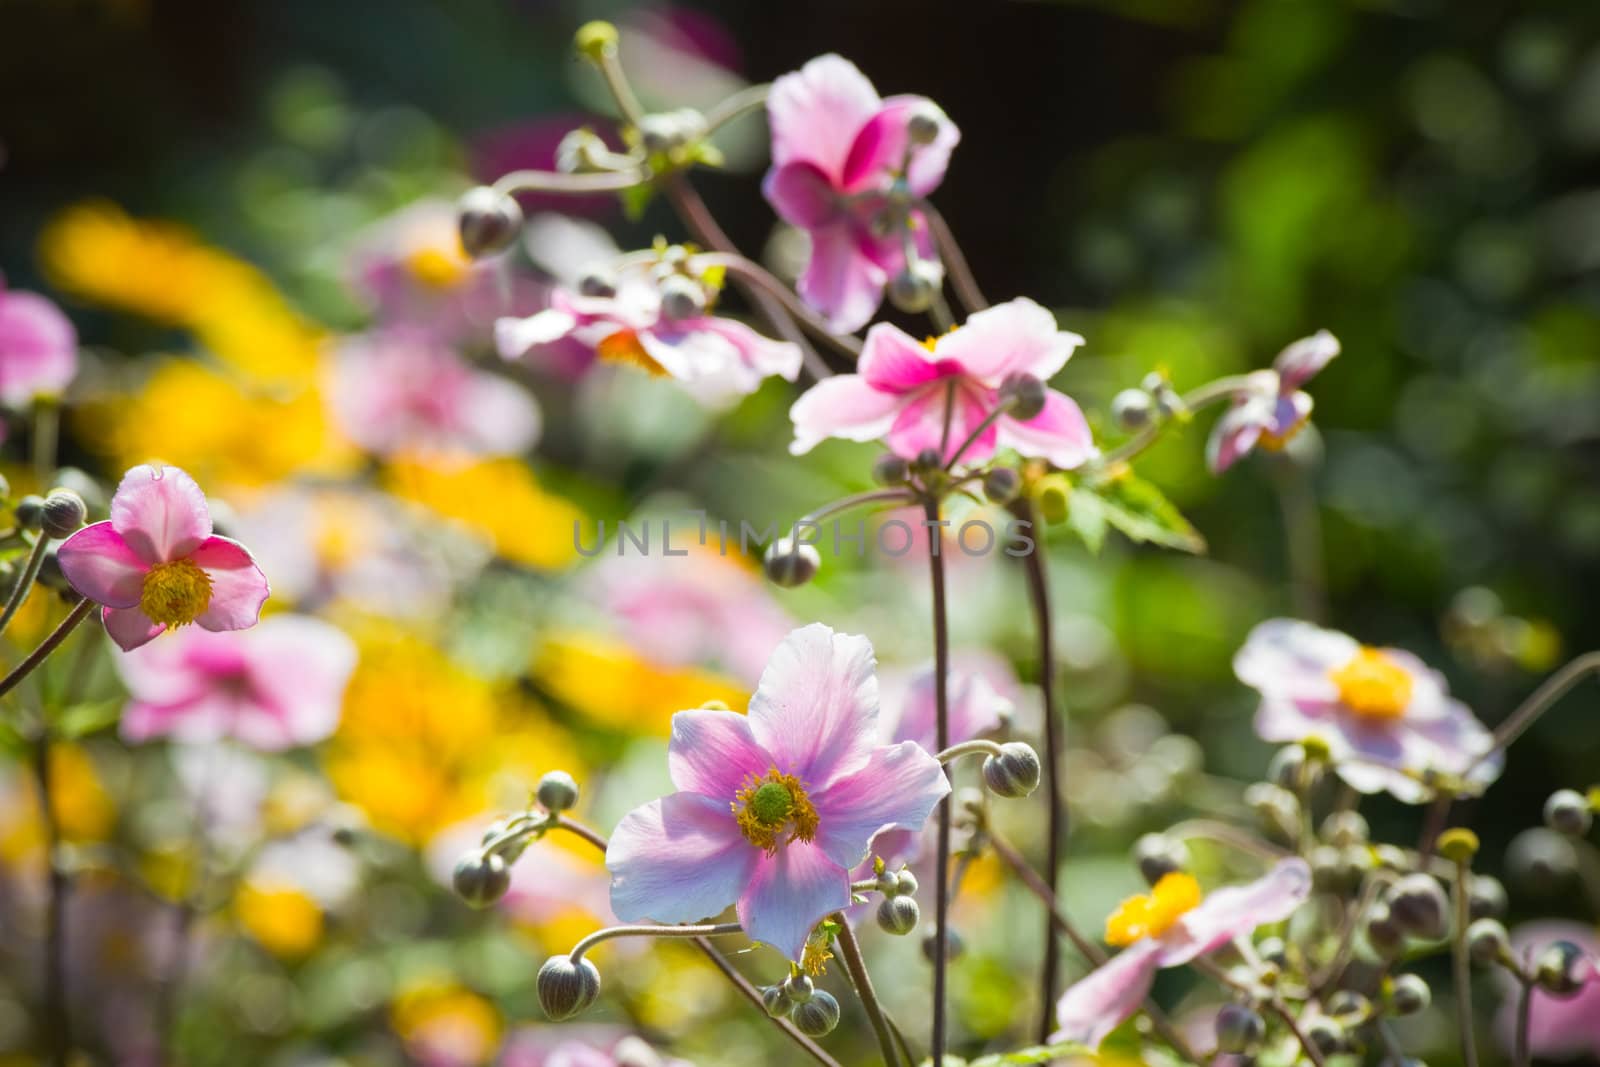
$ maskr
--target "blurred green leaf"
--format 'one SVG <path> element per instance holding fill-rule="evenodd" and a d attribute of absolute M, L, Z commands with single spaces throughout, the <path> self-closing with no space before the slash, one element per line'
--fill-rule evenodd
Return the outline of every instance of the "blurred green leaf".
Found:
<path fill-rule="evenodd" d="M 57 717 L 51 729 L 55 736 L 64 740 L 77 740 L 99 732 L 116 724 L 120 716 L 122 705 L 121 700 L 111 699 L 76 704 L 63 710 Z"/>
<path fill-rule="evenodd" d="M 1073 1055 L 1092 1054 L 1093 1050 L 1079 1043 L 1073 1042 L 1062 1043 L 1026 1048 L 1010 1053 L 990 1055 L 971 1061 L 969 1067 L 1008 1067 L 1008 1065 L 1032 1065 L 1048 1063 L 1058 1058 Z"/>
<path fill-rule="evenodd" d="M 1151 483 L 1129 473 L 1095 485 L 1074 485 L 1069 500 L 1067 523 L 1092 551 L 1098 552 L 1103 543 L 1107 526 L 1114 528 L 1136 543 L 1149 543 L 1190 553 L 1203 554 L 1207 548 L 1205 539 L 1161 491 Z"/>

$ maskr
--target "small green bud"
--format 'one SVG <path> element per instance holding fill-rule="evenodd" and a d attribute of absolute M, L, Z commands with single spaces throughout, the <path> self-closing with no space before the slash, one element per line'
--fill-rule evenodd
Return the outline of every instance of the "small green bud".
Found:
<path fill-rule="evenodd" d="M 983 488 L 986 499 L 993 504 L 1004 506 L 1015 500 L 1021 490 L 1021 477 L 1017 471 L 1008 467 L 996 467 L 987 472 L 983 481 Z"/>
<path fill-rule="evenodd" d="M 452 875 L 452 883 L 456 893 L 473 908 L 486 908 L 504 896 L 510 886 L 510 872 L 502 857 L 497 854 L 473 851 L 466 854 L 457 862 Z"/>
<path fill-rule="evenodd" d="M 901 936 L 911 933 L 917 926 L 920 920 L 920 908 L 914 897 L 899 895 L 882 899 L 877 910 L 877 920 L 879 927 L 891 934 Z"/>
<path fill-rule="evenodd" d="M 1223 1006 L 1217 1015 L 1215 1025 L 1218 1053 L 1252 1055 L 1261 1047 L 1266 1035 L 1266 1023 L 1257 1012 L 1241 1004 L 1231 1003 Z"/>
<path fill-rule="evenodd" d="M 875 482 L 885 486 L 897 486 L 905 483 L 909 476 L 909 465 L 905 459 L 892 453 L 886 453 L 878 458 L 873 467 L 872 475 Z"/>
<path fill-rule="evenodd" d="M 457 203 L 458 232 L 462 248 L 470 258 L 477 259 L 494 255 L 505 250 L 515 241 L 523 226 L 523 212 L 514 197 L 487 186 L 479 186 L 465 192 Z"/>
<path fill-rule="evenodd" d="M 539 970 L 536 981 L 537 994 L 542 1008 L 552 1021 L 563 1021 L 583 1011 L 597 998 L 601 985 L 600 973 L 586 957 L 575 964 L 567 955 L 551 956 Z"/>
<path fill-rule="evenodd" d="M 1188 848 L 1180 841 L 1159 833 L 1146 833 L 1135 842 L 1133 856 L 1143 878 L 1153 886 L 1168 874 L 1182 871 L 1189 862 Z"/>
<path fill-rule="evenodd" d="M 1446 935 L 1448 928 L 1448 903 L 1443 889 L 1437 880 L 1427 874 L 1413 874 L 1401 879 L 1392 886 L 1387 902 L 1390 913 L 1402 931 L 1413 937 L 1425 940 L 1439 940 Z"/>
<path fill-rule="evenodd" d="M 1399 975 L 1394 978 L 1388 994 L 1388 1005 L 1397 1016 L 1414 1015 L 1426 1010 L 1431 1002 L 1431 990 L 1427 982 L 1415 974 L 1408 973 Z"/>
<path fill-rule="evenodd" d="M 560 769 L 546 773 L 541 779 L 536 789 L 536 798 L 539 804 L 549 812 L 558 813 L 568 810 L 575 806 L 579 797 L 579 786 L 570 774 Z"/>
<path fill-rule="evenodd" d="M 908 896 L 915 895 L 919 887 L 918 881 L 914 874 L 908 869 L 902 869 L 897 876 L 897 894 Z"/>
<path fill-rule="evenodd" d="M 1574 790 L 1562 789 L 1551 794 L 1543 808 L 1544 820 L 1548 828 L 1571 837 L 1580 837 L 1588 834 L 1593 822 L 1593 815 L 1586 797 Z"/>
<path fill-rule="evenodd" d="M 816 548 L 809 544 L 797 544 L 793 535 L 775 541 L 768 549 L 764 558 L 764 570 L 769 580 L 782 588 L 794 588 L 805 584 L 814 578 L 820 567 L 821 558 Z"/>
<path fill-rule="evenodd" d="M 997 797 L 1018 798 L 1029 796 L 1038 786 L 1041 779 L 1042 767 L 1038 756 L 1030 746 L 1021 742 L 1007 742 L 1001 746 L 1002 754 L 987 756 L 982 763 L 982 774 L 986 785 Z"/>
<path fill-rule="evenodd" d="M 781 985 L 772 985 L 763 988 L 762 993 L 763 1008 L 772 1018 L 781 1018 L 787 1016 L 795 1005 Z"/>
<path fill-rule="evenodd" d="M 1475 921 L 1469 926 L 1466 935 L 1469 953 L 1472 959 L 1481 966 L 1492 966 L 1510 958 L 1512 950 L 1507 930 L 1501 922 L 1493 918 L 1483 918 Z"/>
<path fill-rule="evenodd" d="M 836 999 L 826 991 L 818 990 L 806 1001 L 795 1005 L 790 1014 L 791 1021 L 801 1033 L 813 1038 L 826 1036 L 837 1027 L 840 1017 L 840 1008 Z"/>
<path fill-rule="evenodd" d="M 30 494 L 23 496 L 15 505 L 15 515 L 18 525 L 25 529 L 32 530 L 39 530 L 44 516 L 44 499 L 36 494 Z"/>
<path fill-rule="evenodd" d="M 925 312 L 932 306 L 942 289 L 944 277 L 942 266 L 934 261 L 916 259 L 909 261 L 890 278 L 887 289 L 889 300 L 894 307 L 903 312 L 914 314 Z"/>
<path fill-rule="evenodd" d="M 57 488 L 51 490 L 41 505 L 40 527 L 45 535 L 53 539 L 64 539 L 82 527 L 87 515 L 86 505 L 78 494 L 68 489 Z"/>
<path fill-rule="evenodd" d="M 1118 428 L 1126 432 L 1132 432 L 1144 429 L 1154 420 L 1155 404 L 1153 397 L 1146 391 L 1141 389 L 1125 389 L 1114 395 L 1111 404 L 1111 413 L 1114 421 Z"/>
<path fill-rule="evenodd" d="M 785 994 L 793 1004 L 797 1005 L 808 1001 L 815 993 L 815 988 L 811 978 L 803 974 L 793 974 L 784 981 L 782 988 Z"/>
<path fill-rule="evenodd" d="M 1049 392 L 1044 382 L 1035 375 L 1019 372 L 1008 375 L 1001 383 L 998 394 L 1001 402 L 1010 402 L 1009 414 L 1015 419 L 1025 422 L 1037 417 L 1043 411 Z"/>
<path fill-rule="evenodd" d="M 1556 941 L 1542 949 L 1534 961 L 1534 977 L 1540 989 L 1562 999 L 1570 998 L 1583 989 L 1586 983 L 1581 971 L 1585 958 L 1584 952 L 1574 943 L 1567 941 Z"/>

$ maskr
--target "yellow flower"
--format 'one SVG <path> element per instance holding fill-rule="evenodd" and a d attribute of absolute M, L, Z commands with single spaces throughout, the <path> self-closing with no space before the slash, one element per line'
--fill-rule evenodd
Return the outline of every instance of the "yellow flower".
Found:
<path fill-rule="evenodd" d="M 1182 872 L 1173 872 L 1165 875 L 1156 883 L 1149 894 L 1133 896 L 1122 902 L 1107 920 L 1106 941 L 1113 946 L 1124 947 L 1146 937 L 1158 937 L 1170 930 L 1184 915 L 1199 905 L 1203 896 L 1198 882 L 1192 875 Z"/>
<path fill-rule="evenodd" d="M 300 958 L 311 952 L 321 940 L 323 932 L 322 908 L 300 888 L 273 881 L 247 881 L 238 890 L 233 903 L 235 916 L 241 928 L 272 954 L 281 958 Z"/>
<path fill-rule="evenodd" d="M 417 985 L 401 993 L 391 1005 L 390 1020 L 395 1031 L 409 1044 L 425 1051 L 418 1059 L 428 1060 L 441 1059 L 460 1064 L 479 1064 L 487 1062 L 498 1046 L 502 1028 L 502 1020 L 494 1005 L 482 996 L 452 983 L 435 982 Z"/>
<path fill-rule="evenodd" d="M 695 667 L 665 668 L 654 665 L 633 652 L 625 643 L 595 634 L 571 633 L 554 635 L 547 639 L 535 655 L 534 674 L 550 692 L 595 722 L 616 729 L 664 736 L 669 730 L 671 717 L 676 711 L 700 706 L 710 701 L 720 701 L 730 707 L 741 708 L 747 704 L 750 692 L 733 679 Z"/>
<path fill-rule="evenodd" d="M 556 569 L 570 564 L 576 557 L 574 527 L 583 513 L 570 503 L 543 490 L 528 467 L 515 459 L 453 462 L 434 457 L 403 457 L 389 464 L 383 475 L 384 486 L 395 495 L 422 505 L 438 515 L 460 523 L 493 545 L 496 552 L 510 561 L 541 569 Z"/>

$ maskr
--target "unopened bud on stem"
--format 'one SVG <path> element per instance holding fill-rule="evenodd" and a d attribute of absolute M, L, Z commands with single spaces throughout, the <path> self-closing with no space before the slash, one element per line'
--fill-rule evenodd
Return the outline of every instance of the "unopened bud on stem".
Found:
<path fill-rule="evenodd" d="M 548 959 L 538 973 L 536 981 L 538 997 L 542 1008 L 552 1021 L 563 1021 L 583 1011 L 597 998 L 601 984 L 599 972 L 587 958 L 574 963 L 567 955 L 558 955 Z"/>

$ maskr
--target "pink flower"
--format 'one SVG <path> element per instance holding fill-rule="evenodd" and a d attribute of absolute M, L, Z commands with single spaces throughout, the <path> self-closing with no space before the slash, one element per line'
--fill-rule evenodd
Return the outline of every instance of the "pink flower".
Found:
<path fill-rule="evenodd" d="M 856 372 L 824 379 L 801 396 L 789 412 L 796 431 L 790 452 L 803 455 L 829 436 L 858 442 L 883 438 L 894 453 L 909 459 L 930 448 L 948 458 L 1000 403 L 1000 386 L 1010 375 L 1030 375 L 1044 381 L 1060 370 L 1083 338 L 1059 329 L 1052 314 L 1031 300 L 1021 298 L 972 314 L 965 325 L 925 345 L 891 324 L 878 324 L 868 332 Z M 1061 392 L 1047 390 L 1043 411 L 1026 421 L 1003 414 L 986 428 L 961 458 L 976 463 L 992 457 L 998 448 L 1011 448 L 1025 456 L 1045 458 L 1059 468 L 1072 469 L 1097 453 L 1079 405 Z"/>
<path fill-rule="evenodd" d="M 1558 997 L 1537 988 L 1532 995 L 1529 1022 L 1529 1046 L 1533 1057 L 1555 1059 L 1600 1058 L 1600 940 L 1592 926 L 1570 921 L 1544 920 L 1519 926 L 1511 934 L 1513 954 L 1521 960 L 1557 941 L 1569 941 L 1587 953 L 1582 963 L 1583 986 L 1570 997 Z M 1514 1048 L 1520 987 L 1513 979 L 1504 981 L 1507 993 L 1495 1025 L 1500 1042 L 1508 1051 Z"/>
<path fill-rule="evenodd" d="M 594 351 L 597 359 L 634 366 L 656 375 L 672 377 L 705 404 L 719 406 L 755 391 L 765 377 L 776 375 L 793 382 L 799 373 L 802 355 L 795 344 L 767 339 L 739 321 L 711 314 L 719 290 L 691 258 L 682 262 L 682 270 L 659 280 L 653 266 L 634 264 L 623 269 L 615 281 L 592 285 L 589 295 L 561 287 L 554 291 L 548 309 L 524 319 L 502 318 L 495 327 L 500 354 L 510 360 L 573 338 Z"/>
<path fill-rule="evenodd" d="M 1281 860 L 1264 877 L 1246 885 L 1224 888 L 1204 898 L 1194 877 L 1180 872 L 1167 875 L 1149 893 L 1126 900 L 1107 921 L 1107 941 L 1124 950 L 1065 991 L 1055 1007 L 1059 1029 L 1051 1041 L 1075 1041 L 1094 1047 L 1141 1006 L 1159 969 L 1181 966 L 1250 933 L 1259 926 L 1287 919 L 1307 898 L 1311 888 L 1311 868 L 1299 857 Z"/>
<path fill-rule="evenodd" d="M 6 289 L 0 278 L 0 404 L 22 408 L 37 397 L 59 395 L 75 375 L 77 368 L 77 335 L 72 323 L 53 302 L 35 293 Z"/>
<path fill-rule="evenodd" d="M 240 630 L 255 625 L 271 589 L 248 550 L 234 540 L 212 535 L 212 523 L 204 494 L 189 475 L 178 468 L 142 464 L 127 471 L 110 503 L 110 520 L 92 524 L 71 535 L 59 548 L 58 560 L 65 577 L 79 594 L 103 606 L 103 621 L 108 634 L 124 651 L 139 647 L 167 629 L 195 622 L 208 631 Z"/>
<path fill-rule="evenodd" d="M 1327 748 L 1339 777 L 1366 794 L 1385 790 L 1407 803 L 1422 803 L 1432 795 L 1424 778 L 1431 772 L 1463 777 L 1481 789 L 1498 777 L 1502 761 L 1499 755 L 1478 760 L 1491 746 L 1491 736 L 1465 705 L 1449 696 L 1445 679 L 1408 652 L 1363 646 L 1349 636 L 1295 620 L 1275 619 L 1256 626 L 1233 661 L 1237 677 L 1263 694 L 1254 725 L 1258 735 L 1269 742 L 1298 742 L 1312 737 Z"/>
<path fill-rule="evenodd" d="M 517 455 L 527 452 L 539 437 L 540 413 L 529 393 L 504 377 L 476 370 L 427 334 L 407 328 L 392 328 L 345 339 L 334 354 L 327 390 L 328 403 L 340 431 L 367 451 L 384 456 L 417 449 L 486 456 Z"/>
<path fill-rule="evenodd" d="M 767 199 L 785 221 L 809 233 L 811 243 L 810 261 L 797 286 L 802 297 L 826 316 L 834 330 L 852 332 L 869 322 L 881 303 L 887 280 L 906 266 L 905 243 L 914 241 L 921 259 L 933 258 L 926 220 L 909 204 L 930 194 L 942 181 L 951 152 L 960 139 L 959 131 L 928 99 L 918 96 L 880 97 L 865 76 L 849 61 L 831 53 L 808 62 L 801 70 L 776 79 L 768 99 L 773 164 L 762 185 Z M 928 143 L 914 144 L 908 130 L 913 116 L 936 123 Z"/>
<path fill-rule="evenodd" d="M 131 696 L 120 721 L 123 738 L 134 743 L 165 737 L 184 742 L 210 742 L 229 737 L 254 749 L 272 751 L 315 743 L 330 735 L 338 723 L 344 691 L 357 659 L 354 643 L 336 626 L 308 616 L 276 615 L 248 631 L 218 632 L 194 629 L 180 630 L 170 638 L 115 657 L 116 668 Z"/>
<path fill-rule="evenodd" d="M 693 1067 L 686 1061 L 661 1055 L 637 1036 L 622 1033 L 619 1028 L 595 1026 L 588 1027 L 564 1025 L 560 1027 L 530 1027 L 513 1033 L 506 1041 L 498 1061 L 498 1067 Z"/>
<path fill-rule="evenodd" d="M 865 858 L 875 835 L 894 828 L 918 830 L 949 787 L 939 763 L 914 743 L 878 746 L 878 693 L 871 644 L 863 637 L 837 634 L 822 624 L 813 624 L 791 633 L 775 652 L 751 701 L 749 716 L 703 708 L 674 715 L 668 767 L 678 791 L 625 815 L 612 837 L 606 860 L 612 875 L 612 908 L 621 920 L 678 923 L 716 915 L 733 902 L 746 933 L 799 961 L 808 935 L 818 921 L 850 903 L 850 871 Z"/>
<path fill-rule="evenodd" d="M 1340 343 L 1330 332 L 1322 330 L 1287 347 L 1275 359 L 1273 368 L 1250 374 L 1250 385 L 1235 398 L 1233 406 L 1217 423 L 1208 441 L 1207 458 L 1211 470 L 1218 475 L 1258 446 L 1277 451 L 1307 424 L 1313 407 L 1312 397 L 1298 388 L 1323 369 L 1340 351 Z"/>

